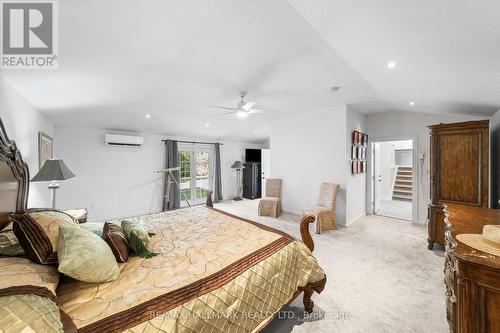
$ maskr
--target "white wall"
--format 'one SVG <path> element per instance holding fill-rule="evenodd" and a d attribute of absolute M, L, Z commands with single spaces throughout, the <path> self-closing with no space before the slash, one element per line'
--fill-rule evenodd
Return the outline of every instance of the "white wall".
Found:
<path fill-rule="evenodd" d="M 54 137 L 54 126 L 44 115 L 32 107 L 27 101 L 0 77 L 0 116 L 2 119 L 8 135 L 10 139 L 15 141 L 22 155 L 23 159 L 28 165 L 31 178 L 39 171 L 38 152 L 38 133 L 41 131 L 50 136 Z M 51 207 L 50 194 L 46 183 L 31 183 L 29 192 L 28 207 Z"/>
<path fill-rule="evenodd" d="M 270 138 L 268 138 L 261 143 L 262 144 L 262 148 L 265 149 L 269 149 L 271 145 L 270 142 Z"/>
<path fill-rule="evenodd" d="M 111 132 L 99 129 L 82 128 L 67 126 L 56 126 L 56 153 L 58 158 L 63 158 L 70 169 L 75 173 L 76 177 L 62 183 L 59 192 L 57 208 L 65 209 L 83 207 L 89 209 L 89 219 L 96 220 L 158 212 L 161 210 L 161 201 L 163 186 L 163 178 L 161 174 L 153 174 L 154 170 L 162 169 L 164 165 L 164 144 L 161 140 L 168 137 L 154 134 L 142 134 L 145 138 L 145 144 L 142 148 L 105 146 L 103 142 L 104 133 Z M 238 142 L 223 142 L 221 149 L 222 182 L 224 199 L 230 199 L 234 197 L 235 191 L 235 175 L 230 166 L 235 160 L 243 160 L 245 147 L 260 148 L 259 144 L 249 144 Z"/>
<path fill-rule="evenodd" d="M 337 223 L 346 224 L 346 155 L 346 106 L 344 105 L 322 111 L 309 113 L 277 120 L 271 124 L 271 178 L 283 178 L 283 209 L 300 215 L 305 207 L 316 204 L 318 200 L 320 184 L 326 181 L 336 183 L 341 186 L 337 200 Z"/>
<path fill-rule="evenodd" d="M 351 171 L 351 162 L 350 164 L 352 141 L 352 132 L 355 130 L 365 133 L 366 129 L 365 115 L 358 112 L 348 107 L 347 110 L 347 124 L 346 139 L 347 161 L 347 169 L 346 173 L 347 177 L 347 189 L 346 193 L 347 197 L 346 204 L 347 205 L 346 210 L 347 218 L 346 216 L 347 225 L 366 213 L 366 173 L 361 173 L 353 175 Z"/>
<path fill-rule="evenodd" d="M 498 111 L 491 117 L 490 130 L 490 160 L 490 198 L 491 196 L 490 204 L 492 208 L 500 208 L 500 143 L 500 111 Z"/>
<path fill-rule="evenodd" d="M 442 123 L 450 123 L 471 120 L 485 119 L 480 117 L 428 114 L 412 112 L 386 112 L 377 114 L 370 114 L 366 116 L 367 132 L 371 139 L 376 138 L 402 138 L 415 137 L 417 141 L 414 148 L 419 152 L 423 152 L 425 156 L 424 161 L 423 169 L 418 166 L 417 188 L 418 194 L 417 199 L 418 203 L 417 216 L 418 223 L 425 223 L 427 218 L 427 206 L 430 199 L 429 189 L 430 185 L 429 168 L 429 132 L 427 126 Z M 371 212 L 370 201 L 371 203 L 371 182 L 368 182 L 367 195 L 367 211 Z M 421 176 L 423 171 L 422 181 L 420 181 L 420 174 Z"/>

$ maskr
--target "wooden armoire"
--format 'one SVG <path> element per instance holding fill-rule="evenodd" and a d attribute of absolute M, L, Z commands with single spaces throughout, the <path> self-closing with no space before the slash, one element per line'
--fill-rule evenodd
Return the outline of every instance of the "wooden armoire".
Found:
<path fill-rule="evenodd" d="M 489 139 L 489 120 L 481 120 L 458 123 L 433 125 L 429 126 L 430 130 L 430 190 L 431 202 L 428 209 L 428 248 L 432 250 L 434 242 L 445 246 L 444 234 L 445 226 L 443 208 L 443 203 L 451 203 L 483 207 L 488 207 Z"/>

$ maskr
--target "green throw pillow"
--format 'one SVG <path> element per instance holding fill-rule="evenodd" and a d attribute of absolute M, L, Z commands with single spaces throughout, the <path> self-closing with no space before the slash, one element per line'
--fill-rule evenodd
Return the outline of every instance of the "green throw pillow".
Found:
<path fill-rule="evenodd" d="M 133 221 L 127 220 L 122 220 L 121 226 L 127 236 L 129 243 L 129 247 L 134 253 L 140 257 L 145 258 L 150 258 L 159 254 L 155 253 L 150 250 L 150 236 L 148 232 L 143 225 Z"/>
<path fill-rule="evenodd" d="M 59 272 L 67 275 L 77 280 L 92 283 L 110 282 L 117 279 L 120 271 L 112 250 L 104 240 L 91 232 L 76 226 L 59 225 L 59 237 L 57 253 L 59 265 L 58 268 Z"/>

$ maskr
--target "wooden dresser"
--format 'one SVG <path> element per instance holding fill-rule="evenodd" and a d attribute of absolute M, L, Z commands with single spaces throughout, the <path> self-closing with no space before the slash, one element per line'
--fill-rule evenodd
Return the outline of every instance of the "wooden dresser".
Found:
<path fill-rule="evenodd" d="M 454 203 L 479 207 L 488 207 L 488 180 L 489 158 L 489 120 L 434 125 L 430 126 L 430 189 L 431 203 L 428 209 L 428 248 L 432 249 L 434 242 L 444 246 L 444 232 L 445 228 L 443 208 L 443 204 Z"/>
<path fill-rule="evenodd" d="M 464 233 L 475 233 L 480 234 L 484 225 L 491 224 L 500 225 L 500 210 L 476 207 L 465 205 L 449 204 L 444 209 L 446 226 L 445 233 L 445 274 L 447 317 L 451 333 L 500 332 L 500 257 L 495 256 L 472 248 L 456 240 L 456 235 Z"/>

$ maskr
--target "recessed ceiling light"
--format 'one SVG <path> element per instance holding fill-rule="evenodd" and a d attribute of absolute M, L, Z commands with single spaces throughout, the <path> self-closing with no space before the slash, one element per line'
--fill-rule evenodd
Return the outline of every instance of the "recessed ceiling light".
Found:
<path fill-rule="evenodd" d="M 257 134 L 258 134 L 258 131 L 256 130 L 252 133 Z"/>
<path fill-rule="evenodd" d="M 210 123 L 206 123 L 205 125 L 208 129 L 210 127 Z"/>
<path fill-rule="evenodd" d="M 145 117 L 146 118 L 148 119 L 152 117 L 151 116 L 150 114 L 146 114 Z"/>
<path fill-rule="evenodd" d="M 397 63 L 393 61 L 389 62 L 388 62 L 386 67 L 389 69 L 393 69 L 397 67 Z"/>
<path fill-rule="evenodd" d="M 416 104 L 414 103 L 416 102 L 413 101 L 409 102 L 410 107 L 411 106 L 414 106 Z"/>

